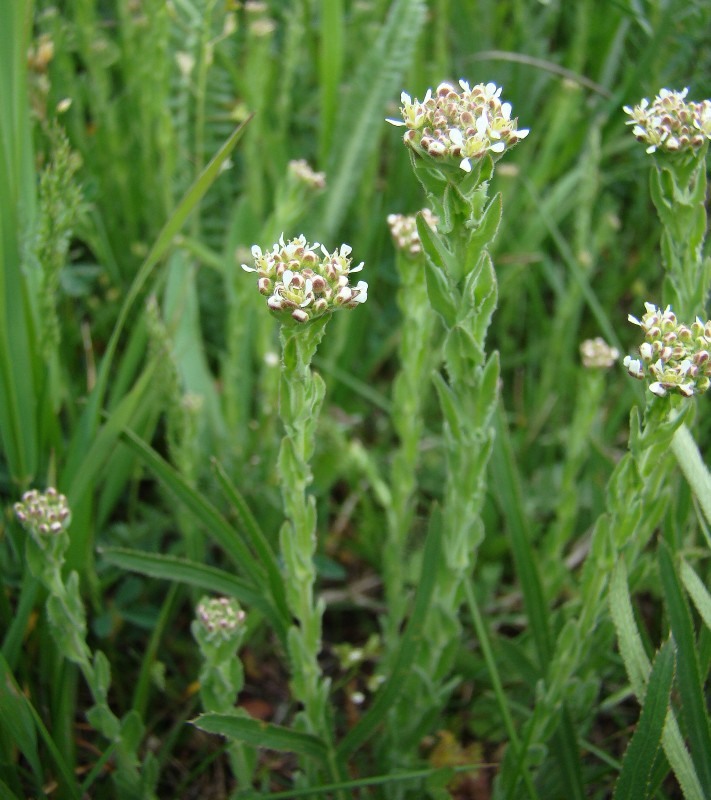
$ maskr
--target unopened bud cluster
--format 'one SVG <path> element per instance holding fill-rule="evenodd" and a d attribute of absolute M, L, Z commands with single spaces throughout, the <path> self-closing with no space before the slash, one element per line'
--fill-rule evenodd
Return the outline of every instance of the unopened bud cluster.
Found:
<path fill-rule="evenodd" d="M 55 489 L 50 487 L 44 493 L 34 489 L 23 494 L 22 501 L 15 504 L 14 509 L 17 518 L 24 528 L 31 533 L 46 536 L 58 535 L 70 525 L 71 514 L 66 497 Z"/>
<path fill-rule="evenodd" d="M 648 389 L 661 398 L 671 391 L 687 397 L 706 392 L 711 384 L 711 363 L 709 357 L 711 350 L 711 321 L 703 322 L 699 317 L 690 325 L 680 323 L 669 306 L 663 311 L 652 304 L 645 303 L 646 312 L 640 321 L 630 314 L 628 320 L 641 327 L 645 335 L 645 341 L 639 348 L 640 358 L 625 357 L 624 364 L 631 376 L 640 379 L 652 379 Z"/>
<path fill-rule="evenodd" d="M 405 144 L 422 155 L 427 155 L 440 161 L 458 163 L 460 168 L 466 172 L 471 172 L 472 162 L 482 158 L 488 153 L 496 157 L 528 135 L 528 129 L 517 130 L 517 118 L 511 118 L 512 104 L 500 100 L 501 88 L 492 83 L 478 84 L 471 88 L 465 80 L 459 80 L 460 92 L 448 83 L 441 83 L 433 93 L 430 88 L 422 101 L 414 100 L 404 91 L 401 95 L 403 121 L 388 119 L 391 124 L 409 128 L 404 137 Z"/>
<path fill-rule="evenodd" d="M 290 174 L 309 189 L 316 191 L 320 191 L 326 188 L 326 176 L 324 172 L 315 172 L 305 159 L 294 160 L 289 162 L 288 167 Z"/>
<path fill-rule="evenodd" d="M 422 247 L 416 224 L 416 215 L 411 215 L 389 214 L 387 220 L 396 248 L 405 252 L 411 255 L 417 255 L 422 251 Z M 431 229 L 435 230 L 439 220 L 429 209 L 425 208 L 421 212 L 425 221 Z"/>
<path fill-rule="evenodd" d="M 349 276 L 362 270 L 364 263 L 351 267 L 351 247 L 345 244 L 330 254 L 323 245 L 308 243 L 303 235 L 286 242 L 282 236 L 272 250 L 263 253 L 260 247 L 254 245 L 251 252 L 255 263 L 254 268 L 242 263 L 242 268 L 248 272 L 257 272 L 259 292 L 266 296 L 268 308 L 282 317 L 289 317 L 299 323 L 304 323 L 340 308 L 353 308 L 366 301 L 368 285 L 363 280 L 351 287 Z"/>
<path fill-rule="evenodd" d="M 624 106 L 623 110 L 633 118 L 627 121 L 627 125 L 634 125 L 633 133 L 637 140 L 648 145 L 646 151 L 650 154 L 658 150 L 667 152 L 696 151 L 711 137 L 711 100 L 695 102 L 685 100 L 688 90 L 687 88 L 679 92 L 662 89 L 650 104 L 646 97 L 635 107 Z"/>
<path fill-rule="evenodd" d="M 226 597 L 220 597 L 211 599 L 203 598 L 196 608 L 196 617 L 207 634 L 207 639 L 219 639 L 228 640 L 234 638 L 234 634 L 242 627 L 246 614 L 239 606 L 236 600 Z"/>
<path fill-rule="evenodd" d="M 584 367 L 588 369 L 606 369 L 612 366 L 616 362 L 619 357 L 619 351 L 615 348 L 609 345 L 600 337 L 583 341 L 580 346 L 581 359 Z"/>

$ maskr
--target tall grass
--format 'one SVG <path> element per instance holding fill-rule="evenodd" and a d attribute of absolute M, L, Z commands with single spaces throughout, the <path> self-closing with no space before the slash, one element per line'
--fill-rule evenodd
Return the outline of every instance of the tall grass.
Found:
<path fill-rule="evenodd" d="M 0 696 L 0 796 L 5 797 L 373 797 L 704 798 L 711 792 L 709 718 L 705 698 L 711 655 L 705 467 L 709 427 L 702 396 L 665 419 L 620 366 L 595 374 L 581 365 L 579 344 L 598 335 L 625 354 L 639 344 L 626 316 L 665 302 L 663 229 L 650 196 L 651 159 L 629 133 L 622 108 L 667 87 L 710 97 L 709 11 L 702 2 L 488 2 L 458 0 L 226 3 L 213 0 L 19 1 L 0 3 L 0 488 L 7 512 L 0 530 L 2 669 Z M 529 136 L 496 167 L 487 194 L 501 197 L 502 221 L 489 248 L 499 297 L 485 345 L 499 360 L 498 398 L 481 424 L 492 449 L 476 514 L 482 533 L 459 588 L 443 585 L 456 479 L 452 418 L 439 403 L 453 371 L 419 381 L 417 403 L 405 403 L 407 341 L 406 268 L 425 269 L 395 253 L 385 218 L 392 213 L 415 214 L 426 201 L 398 132 L 383 122 L 396 115 L 401 89 L 421 98 L 428 87 L 459 79 L 498 83 Z M 326 386 L 309 468 L 316 519 L 315 602 L 324 604 L 319 689 L 329 691 L 323 731 L 305 725 L 294 685 L 294 629 L 279 533 L 284 522 L 279 329 L 243 269 L 254 243 L 268 250 L 281 234 L 322 241 L 330 251 L 348 241 L 369 282 L 368 301 L 353 313 L 335 314 L 312 362 Z M 247 613 L 239 654 L 244 670 L 237 706 L 202 708 L 196 680 L 207 668 L 189 630 L 196 602 L 208 592 L 233 597 Z M 72 514 L 57 572 L 46 571 L 11 508 L 27 489 L 52 486 L 65 494 Z M 433 611 L 449 596 L 457 615 L 442 676 L 422 669 L 437 632 Z M 57 613 L 62 603 L 87 624 L 86 651 L 74 656 Z M 302 182 L 289 163 L 302 158 L 325 175 L 325 188 Z M 437 369 L 446 328 L 435 324 L 426 372 Z M 396 559 L 383 562 L 388 527 L 400 520 Z M 417 440 L 406 472 L 400 459 L 408 429 Z M 396 416 L 403 407 L 420 416 L 409 426 Z"/>

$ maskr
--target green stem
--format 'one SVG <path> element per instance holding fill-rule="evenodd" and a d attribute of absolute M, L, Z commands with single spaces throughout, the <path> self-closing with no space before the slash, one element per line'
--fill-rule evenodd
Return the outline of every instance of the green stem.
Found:
<path fill-rule="evenodd" d="M 311 370 L 311 363 L 330 316 L 326 315 L 303 325 L 283 324 L 281 329 L 282 355 L 279 407 L 285 431 L 280 450 L 278 464 L 286 519 L 280 533 L 280 544 L 284 563 L 286 600 L 295 621 L 288 634 L 288 646 L 292 672 L 291 686 L 294 699 L 304 705 L 300 718 L 308 731 L 321 737 L 331 753 L 333 748 L 328 709 L 330 682 L 323 677 L 318 660 L 321 644 L 323 601 L 314 598 L 317 577 L 314 562 L 317 545 L 316 510 L 315 499 L 306 492 L 312 481 L 310 461 L 314 451 L 319 415 L 325 392 L 323 380 Z M 335 777 L 339 776 L 337 766 L 334 760 L 330 765 Z"/>
<path fill-rule="evenodd" d="M 465 581 L 465 590 L 467 602 L 481 650 L 485 660 L 495 695 L 509 739 L 510 746 L 514 749 L 518 763 L 523 763 L 521 743 L 517 735 L 491 646 L 488 630 L 481 615 L 472 586 L 470 581 Z M 538 800 L 538 795 L 533 785 L 528 769 L 523 769 L 522 774 L 528 797 L 532 800 Z"/>
<path fill-rule="evenodd" d="M 405 590 L 406 567 L 405 558 L 407 543 L 415 514 L 414 498 L 417 482 L 416 474 L 421 436 L 423 428 L 422 409 L 424 397 L 422 387 L 427 385 L 433 360 L 431 340 L 435 318 L 427 299 L 424 265 L 421 258 L 411 258 L 400 252 L 396 260 L 401 282 L 398 294 L 398 304 L 402 313 L 401 338 L 399 348 L 400 370 L 394 382 L 392 420 L 399 439 L 399 445 L 393 457 L 391 469 L 391 500 L 388 510 L 388 532 L 383 554 L 383 574 L 388 612 L 384 622 L 386 639 L 391 650 L 397 647 L 401 625 L 407 609 L 407 596 Z"/>

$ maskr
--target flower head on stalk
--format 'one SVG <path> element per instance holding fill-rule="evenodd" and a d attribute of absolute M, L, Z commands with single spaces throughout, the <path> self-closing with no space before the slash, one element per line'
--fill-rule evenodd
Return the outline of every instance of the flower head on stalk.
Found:
<path fill-rule="evenodd" d="M 271 251 L 263 252 L 257 244 L 251 248 L 255 266 L 242 265 L 244 271 L 258 273 L 258 290 L 267 297 L 267 304 L 270 310 L 285 320 L 290 318 L 298 323 L 304 323 L 341 308 L 353 308 L 366 301 L 368 285 L 365 281 L 359 281 L 354 287 L 350 283 L 349 276 L 362 270 L 363 262 L 353 268 L 350 256 L 351 247 L 345 244 L 331 253 L 322 245 L 308 243 L 303 235 L 285 242 L 283 235 Z"/>
<path fill-rule="evenodd" d="M 396 248 L 414 257 L 423 251 L 416 224 L 416 215 L 389 214 L 387 220 Z M 423 208 L 421 212 L 425 221 L 431 229 L 435 230 L 440 219 L 427 208 Z"/>
<path fill-rule="evenodd" d="M 612 366 L 619 357 L 619 351 L 615 348 L 609 345 L 600 337 L 595 337 L 597 338 L 584 340 L 580 346 L 580 350 L 583 366 L 587 369 L 607 369 Z"/>
<path fill-rule="evenodd" d="M 326 176 L 324 172 L 315 172 L 305 159 L 291 160 L 288 165 L 288 169 L 291 176 L 301 184 L 307 188 L 314 191 L 322 191 L 326 186 Z"/>
<path fill-rule="evenodd" d="M 57 536 L 67 529 L 71 520 L 71 514 L 66 497 L 55 489 L 51 487 L 44 492 L 33 490 L 23 493 L 22 501 L 15 504 L 14 509 L 17 518 L 24 528 L 36 538 Z"/>
<path fill-rule="evenodd" d="M 625 357 L 624 364 L 631 376 L 640 379 L 651 379 L 649 390 L 662 398 L 672 391 L 687 397 L 706 392 L 711 385 L 711 321 L 703 322 L 699 317 L 690 325 L 679 323 L 669 305 L 663 310 L 650 303 L 645 303 L 646 312 L 640 320 L 629 314 L 629 321 L 641 327 L 646 339 L 639 348 L 639 358 Z"/>
<path fill-rule="evenodd" d="M 419 154 L 429 156 L 441 162 L 457 163 L 464 172 L 472 171 L 472 163 L 490 154 L 495 160 L 529 134 L 529 130 L 517 128 L 517 118 L 511 118 L 512 104 L 500 100 L 501 88 L 492 83 L 478 84 L 471 88 L 465 80 L 459 80 L 460 91 L 448 83 L 441 83 L 433 93 L 430 88 L 422 101 L 414 100 L 404 91 L 401 96 L 401 108 L 402 120 L 387 119 L 392 125 L 408 127 L 404 137 L 405 144 Z"/>
<path fill-rule="evenodd" d="M 43 492 L 31 490 L 24 493 L 20 502 L 14 504 L 15 515 L 22 526 L 31 536 L 31 540 L 37 545 L 36 554 L 42 554 L 38 561 L 31 563 L 30 567 L 36 575 L 50 565 L 60 566 L 63 562 L 64 555 L 69 544 L 69 538 L 66 531 L 71 521 L 71 512 L 66 497 L 51 486 Z M 28 558 L 32 559 L 31 550 L 27 550 Z"/>
<path fill-rule="evenodd" d="M 203 597 L 196 609 L 196 620 L 204 632 L 205 638 L 211 640 L 233 640 L 242 628 L 246 615 L 234 598 L 223 597 L 211 598 Z"/>
<path fill-rule="evenodd" d="M 646 97 L 635 107 L 624 106 L 623 110 L 632 118 L 626 124 L 634 126 L 632 132 L 637 140 L 647 145 L 646 153 L 651 154 L 657 151 L 670 153 L 689 152 L 696 153 L 711 136 L 711 99 L 700 102 L 687 101 L 688 87 L 679 92 L 662 88 L 651 104 Z"/>

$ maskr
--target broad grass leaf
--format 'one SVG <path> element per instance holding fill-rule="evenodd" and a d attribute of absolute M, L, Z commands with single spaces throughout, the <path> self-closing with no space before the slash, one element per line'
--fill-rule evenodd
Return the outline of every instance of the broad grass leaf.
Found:
<path fill-rule="evenodd" d="M 652 666 L 642 711 L 633 736 L 625 754 L 620 775 L 615 787 L 614 800 L 651 800 L 651 780 L 656 756 L 661 744 L 664 726 L 669 707 L 674 670 L 675 653 L 672 640 L 666 642 L 657 654 Z"/>

